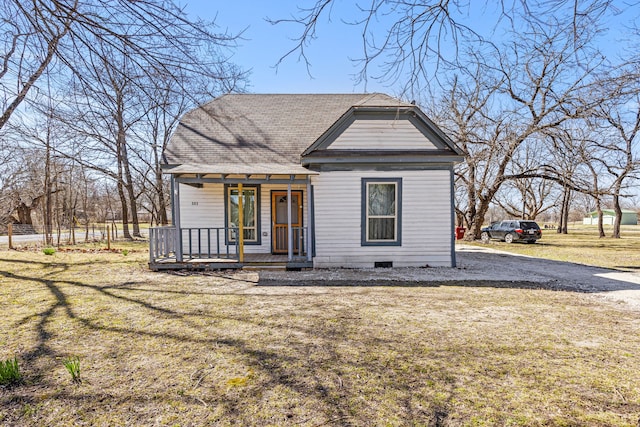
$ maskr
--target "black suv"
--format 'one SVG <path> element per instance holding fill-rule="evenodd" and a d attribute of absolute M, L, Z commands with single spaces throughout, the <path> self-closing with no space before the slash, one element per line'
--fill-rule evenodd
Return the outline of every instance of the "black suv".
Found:
<path fill-rule="evenodd" d="M 528 243 L 534 243 L 543 236 L 541 230 L 536 221 L 526 220 L 506 220 L 493 223 L 488 227 L 481 229 L 481 240 L 485 243 L 489 242 L 490 239 L 498 239 L 510 243 L 517 241 L 525 241 Z"/>

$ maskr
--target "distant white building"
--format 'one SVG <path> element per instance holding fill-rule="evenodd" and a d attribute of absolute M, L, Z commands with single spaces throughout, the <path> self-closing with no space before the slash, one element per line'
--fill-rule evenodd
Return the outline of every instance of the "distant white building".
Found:
<path fill-rule="evenodd" d="M 638 225 L 638 215 L 636 211 L 630 210 L 622 210 L 622 214 L 621 225 Z M 608 225 L 613 225 L 615 218 L 615 211 L 612 209 L 603 209 L 603 224 Z M 588 213 L 586 217 L 583 220 L 583 224 L 588 225 L 598 225 L 598 215 L 597 211 L 593 211 Z"/>

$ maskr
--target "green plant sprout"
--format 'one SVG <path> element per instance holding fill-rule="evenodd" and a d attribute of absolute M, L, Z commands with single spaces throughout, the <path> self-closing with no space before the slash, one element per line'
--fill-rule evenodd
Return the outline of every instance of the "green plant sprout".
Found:
<path fill-rule="evenodd" d="M 14 357 L 13 359 L 9 359 L 5 361 L 0 361 L 0 385 L 9 385 L 17 383 L 21 381 L 21 376 L 18 363 L 17 358 Z"/>
<path fill-rule="evenodd" d="M 74 383 L 81 383 L 80 372 L 80 361 L 77 356 L 73 356 L 68 358 L 63 361 L 64 366 L 70 374 Z"/>

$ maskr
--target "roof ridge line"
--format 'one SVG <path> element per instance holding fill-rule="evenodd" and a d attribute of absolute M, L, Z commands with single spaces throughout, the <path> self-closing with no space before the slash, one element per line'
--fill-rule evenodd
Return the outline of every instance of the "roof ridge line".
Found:
<path fill-rule="evenodd" d="M 381 94 L 382 93 L 375 92 L 374 93 L 368 94 L 362 99 L 357 103 L 354 106 L 364 105 L 367 102 L 372 99 L 376 96 Z"/>

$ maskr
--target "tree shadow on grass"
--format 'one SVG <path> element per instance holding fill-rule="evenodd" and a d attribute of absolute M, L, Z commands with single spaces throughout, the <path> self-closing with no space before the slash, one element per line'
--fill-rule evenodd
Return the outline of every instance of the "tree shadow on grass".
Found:
<path fill-rule="evenodd" d="M 0 276 L 25 284 L 25 290 L 40 286 L 48 291 L 51 297 L 45 308 L 13 322 L 15 327 L 35 322 L 35 343 L 20 356 L 25 362 L 33 385 L 55 387 L 49 376 L 61 358 L 69 356 L 56 348 L 55 342 L 62 333 L 52 326 L 60 317 L 77 322 L 90 331 L 114 333 L 127 340 L 146 337 L 192 344 L 204 350 L 222 346 L 246 359 L 251 367 L 257 370 L 264 379 L 260 387 L 264 390 L 287 388 L 296 394 L 314 402 L 315 417 L 314 423 L 337 425 L 361 425 L 367 422 L 366 412 L 359 413 L 350 402 L 357 398 L 357 390 L 327 379 L 327 365 L 341 366 L 348 371 L 376 372 L 381 370 L 380 363 L 357 359 L 345 362 L 337 347 L 344 344 L 345 328 L 358 328 L 357 324 L 348 324 L 320 319 L 305 328 L 282 322 L 279 318 L 248 319 L 223 313 L 205 314 L 218 319 L 228 318 L 249 323 L 261 324 L 262 328 L 277 333 L 277 328 L 297 329 L 297 333 L 316 338 L 322 342 L 322 356 L 309 354 L 309 348 L 303 343 L 290 343 L 297 350 L 284 352 L 229 334 L 225 336 L 206 336 L 189 333 L 198 329 L 201 324 L 191 321 L 191 316 L 203 316 L 199 311 L 181 311 L 163 306 L 161 302 L 154 300 L 152 295 L 165 293 L 165 289 L 147 292 L 149 299 L 132 293 L 141 282 L 127 282 L 120 284 L 95 285 L 81 280 L 55 279 L 55 273 L 67 272 L 71 266 L 56 262 L 57 272 L 46 271 L 44 278 L 34 274 L 0 271 Z M 149 320 L 166 319 L 176 322 L 178 329 L 156 331 L 134 326 L 110 326 L 95 322 L 77 302 L 73 304 L 70 293 L 76 295 L 77 290 L 94 293 L 105 300 L 99 303 L 104 306 L 123 304 L 144 311 Z M 407 398 L 398 403 L 412 420 L 426 423 L 433 419 L 441 420 L 443 412 L 440 407 L 431 414 L 428 409 L 415 410 L 415 402 Z M 35 402 L 34 397 L 23 388 L 9 391 L 0 396 L 0 401 L 15 409 L 10 419 L 18 420 L 21 415 L 15 415 L 21 404 Z M 242 417 L 250 416 L 242 413 L 244 404 L 241 399 L 231 396 L 218 396 L 213 404 L 223 407 L 225 415 Z M 412 387 L 389 374 L 388 379 L 378 380 L 382 389 L 395 391 L 402 396 L 410 396 Z M 393 340 L 380 339 L 375 342 L 386 353 L 394 348 Z M 65 400 L 74 399 L 63 392 L 55 392 L 50 398 Z M 322 359 L 318 367 L 302 357 L 306 352 L 308 356 Z M 293 415 L 289 423 L 293 425 L 302 420 Z M 453 390 L 453 385 L 445 382 L 443 390 Z M 96 392 L 95 396 L 84 394 L 85 399 L 93 397 L 98 401 L 100 397 Z M 211 294 L 203 297 L 216 298 L 220 294 Z M 51 263 L 32 262 L 47 267 Z M 199 296 L 194 294 L 194 304 Z"/>

